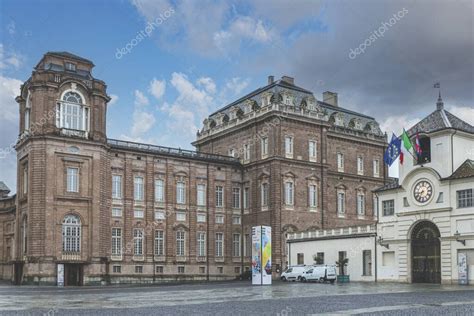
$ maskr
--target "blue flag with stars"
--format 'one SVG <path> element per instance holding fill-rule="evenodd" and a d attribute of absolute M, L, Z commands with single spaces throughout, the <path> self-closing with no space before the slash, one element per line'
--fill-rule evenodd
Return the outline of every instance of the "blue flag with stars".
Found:
<path fill-rule="evenodd" d="M 384 157 L 384 162 L 389 166 L 391 166 L 396 159 L 397 159 L 400 154 L 401 150 L 401 140 L 402 139 L 398 138 L 393 132 L 391 141 L 388 146 L 385 152 Z"/>

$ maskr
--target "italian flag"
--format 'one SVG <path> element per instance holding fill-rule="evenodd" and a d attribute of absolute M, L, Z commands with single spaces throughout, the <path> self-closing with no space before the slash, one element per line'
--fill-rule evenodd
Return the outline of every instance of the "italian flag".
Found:
<path fill-rule="evenodd" d="M 401 149 L 400 156 L 400 164 L 403 164 L 404 160 L 405 153 L 407 153 L 413 155 L 410 150 L 414 147 L 413 146 L 409 137 L 404 128 L 402 133 L 401 138 L 403 145 Z"/>

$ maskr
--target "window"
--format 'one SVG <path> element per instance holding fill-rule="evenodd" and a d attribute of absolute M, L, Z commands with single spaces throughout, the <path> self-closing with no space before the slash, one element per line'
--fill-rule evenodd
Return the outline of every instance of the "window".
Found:
<path fill-rule="evenodd" d="M 243 196 L 243 200 L 244 208 L 247 209 L 249 208 L 250 200 L 249 201 L 250 196 L 250 192 L 248 187 L 245 187 L 244 190 Z"/>
<path fill-rule="evenodd" d="M 23 168 L 23 193 L 25 196 L 28 192 L 28 166 L 26 163 Z"/>
<path fill-rule="evenodd" d="M 66 62 L 65 65 L 65 69 L 68 71 L 76 71 L 76 65 L 72 63 Z"/>
<path fill-rule="evenodd" d="M 134 212 L 134 218 L 144 218 L 144 210 L 139 209 L 135 209 Z"/>
<path fill-rule="evenodd" d="M 141 229 L 134 229 L 133 232 L 134 239 L 133 237 L 134 245 L 134 255 L 138 255 L 139 256 L 143 255 L 143 247 L 144 231 Z"/>
<path fill-rule="evenodd" d="M 215 219 L 216 224 L 224 224 L 224 215 L 217 215 L 216 214 Z"/>
<path fill-rule="evenodd" d="M 457 207 L 460 208 L 472 207 L 473 205 L 473 189 L 468 189 L 464 190 L 461 190 L 457 191 Z"/>
<path fill-rule="evenodd" d="M 357 214 L 360 215 L 365 215 L 365 195 L 362 193 L 358 193 L 357 196 Z"/>
<path fill-rule="evenodd" d="M 143 273 L 143 266 L 139 265 L 141 266 L 135 266 L 135 273 L 139 274 Z"/>
<path fill-rule="evenodd" d="M 377 215 L 378 217 L 378 199 L 376 195 L 374 193 L 373 198 L 373 212 L 374 216 Z"/>
<path fill-rule="evenodd" d="M 337 153 L 337 164 L 338 172 L 344 172 L 344 155 L 341 153 Z"/>
<path fill-rule="evenodd" d="M 394 200 L 385 200 L 387 201 L 382 201 L 383 215 L 385 216 L 389 216 L 394 215 Z"/>
<path fill-rule="evenodd" d="M 294 204 L 294 186 L 293 182 L 286 182 L 285 185 L 285 204 L 290 206 Z"/>
<path fill-rule="evenodd" d="M 250 234 L 245 234 L 244 239 L 244 254 L 246 257 L 250 257 L 251 256 L 252 246 L 252 242 Z"/>
<path fill-rule="evenodd" d="M 343 192 L 338 192 L 337 195 L 337 211 L 339 215 L 343 215 L 345 212 L 345 193 Z"/>
<path fill-rule="evenodd" d="M 183 266 L 178 266 L 177 268 L 178 274 L 184 274 L 185 272 L 185 267 Z"/>
<path fill-rule="evenodd" d="M 297 253 L 297 264 L 304 264 L 304 253 Z"/>
<path fill-rule="evenodd" d="M 144 199 L 144 181 L 143 177 L 138 177 L 138 176 L 134 178 L 134 200 L 137 201 L 143 201 Z"/>
<path fill-rule="evenodd" d="M 202 257 L 206 256 L 206 233 L 204 232 L 198 232 L 197 235 L 197 248 L 198 256 Z"/>
<path fill-rule="evenodd" d="M 70 129 L 87 131 L 89 128 L 89 107 L 84 106 L 82 98 L 79 94 L 75 92 L 70 91 L 65 93 L 61 102 L 57 104 L 56 113 L 56 124 L 58 128 L 63 128 Z"/>
<path fill-rule="evenodd" d="M 177 191 L 176 198 L 177 204 L 185 204 L 186 202 L 185 187 L 185 183 L 181 181 L 177 182 Z"/>
<path fill-rule="evenodd" d="M 155 182 L 155 202 L 164 202 L 164 180 L 160 179 L 156 179 Z"/>
<path fill-rule="evenodd" d="M 185 254 L 185 232 L 183 231 L 177 231 L 176 234 L 176 255 L 179 256 L 184 256 Z"/>
<path fill-rule="evenodd" d="M 285 139 L 285 153 L 286 157 L 291 158 L 293 155 L 293 138 L 289 136 L 286 136 Z"/>
<path fill-rule="evenodd" d="M 284 98 L 285 105 L 292 105 L 292 100 L 291 96 L 286 95 Z"/>
<path fill-rule="evenodd" d="M 440 192 L 437 199 L 436 203 L 443 203 L 444 199 L 443 194 L 443 192 Z"/>
<path fill-rule="evenodd" d="M 164 220 L 165 218 L 165 212 L 162 210 L 155 210 L 154 214 L 155 216 L 155 220 Z"/>
<path fill-rule="evenodd" d="M 156 230 L 155 233 L 155 246 L 154 250 L 155 256 L 163 256 L 164 254 L 164 231 L 162 230 Z"/>
<path fill-rule="evenodd" d="M 24 130 L 29 130 L 30 128 L 30 109 L 26 108 L 28 109 L 25 109 L 24 118 Z"/>
<path fill-rule="evenodd" d="M 223 267 L 217 267 L 218 274 L 223 274 Z"/>
<path fill-rule="evenodd" d="M 359 156 L 358 158 L 357 156 L 357 171 L 358 175 L 363 175 L 364 173 L 364 166 L 363 157 Z"/>
<path fill-rule="evenodd" d="M 198 212 L 197 217 L 197 222 L 206 222 L 206 214 L 199 214 Z"/>
<path fill-rule="evenodd" d="M 201 267 L 203 266 L 199 267 L 199 273 L 202 274 L 206 273 L 206 267 Z"/>
<path fill-rule="evenodd" d="M 320 258 L 321 259 L 318 259 L 322 261 L 318 264 L 324 264 L 325 260 L 325 253 L 323 252 L 317 252 L 316 257 Z"/>
<path fill-rule="evenodd" d="M 176 215 L 176 220 L 179 221 L 186 221 L 186 213 L 181 212 L 177 212 Z"/>
<path fill-rule="evenodd" d="M 27 228 L 27 216 L 25 216 L 22 221 L 22 228 L 21 226 L 22 234 L 22 253 L 25 254 L 27 253 L 27 249 L 28 243 L 27 244 L 28 239 Z M 7 229 L 8 232 L 11 231 L 11 227 Z M 10 254 L 10 252 L 6 252 L 9 254 Z"/>
<path fill-rule="evenodd" d="M 121 199 L 122 197 L 122 176 L 120 175 L 112 175 L 112 198 L 115 199 Z"/>
<path fill-rule="evenodd" d="M 240 243 L 240 234 L 233 234 L 233 256 L 236 257 L 240 257 L 241 248 Z"/>
<path fill-rule="evenodd" d="M 264 206 L 268 206 L 268 203 L 269 187 L 268 183 L 263 183 L 261 186 L 261 205 Z"/>
<path fill-rule="evenodd" d="M 223 207 L 223 194 L 224 196 L 223 188 L 222 186 L 216 186 L 216 207 Z"/>
<path fill-rule="evenodd" d="M 309 185 L 309 206 L 312 208 L 316 208 L 317 206 L 317 189 L 316 185 Z"/>
<path fill-rule="evenodd" d="M 418 159 L 417 164 L 420 164 L 427 163 L 431 162 L 431 146 L 430 137 L 424 136 L 420 136 L 419 141 L 420 142 L 421 154 L 419 158 Z"/>
<path fill-rule="evenodd" d="M 376 159 L 374 160 L 373 161 L 373 176 L 375 177 L 379 177 L 380 172 L 379 167 L 379 161 L 380 160 Z"/>
<path fill-rule="evenodd" d="M 338 254 L 338 261 L 341 261 L 347 258 L 347 252 L 345 251 L 339 251 Z M 338 274 L 347 274 L 347 266 L 340 266 L 339 269 L 340 273 Z"/>
<path fill-rule="evenodd" d="M 236 225 L 240 225 L 241 223 L 241 216 L 235 215 L 232 218 L 232 224 Z"/>
<path fill-rule="evenodd" d="M 121 256 L 122 254 L 122 229 L 120 228 L 112 228 L 112 241 L 111 239 L 112 247 L 112 255 L 115 256 Z"/>
<path fill-rule="evenodd" d="M 77 253 L 80 252 L 81 242 L 81 225 L 79 217 L 75 215 L 65 215 L 62 225 L 62 233 L 63 241 L 62 239 L 63 244 L 62 246 L 63 252 L 73 252 Z"/>
<path fill-rule="evenodd" d="M 410 205 L 408 201 L 408 198 L 407 197 L 403 197 L 403 206 L 405 207 L 409 207 Z"/>
<path fill-rule="evenodd" d="M 309 141 L 308 145 L 309 155 L 309 160 L 312 161 L 316 161 L 317 157 L 317 142 L 315 141 Z"/>
<path fill-rule="evenodd" d="M 233 188 L 232 193 L 233 191 L 232 207 L 238 209 L 240 209 L 240 188 Z"/>
<path fill-rule="evenodd" d="M 244 147 L 244 161 L 249 161 L 250 159 L 250 146 L 249 144 L 245 144 Z"/>
<path fill-rule="evenodd" d="M 262 139 L 261 137 L 261 154 L 262 158 L 266 158 L 268 154 L 268 139 L 267 137 L 263 137 Z"/>
<path fill-rule="evenodd" d="M 235 157 L 235 151 L 232 147 L 230 150 L 229 148 L 228 155 L 231 157 Z"/>
<path fill-rule="evenodd" d="M 198 184 L 197 187 L 197 205 L 200 206 L 205 206 L 206 204 L 206 186 L 203 184 Z"/>
<path fill-rule="evenodd" d="M 121 266 L 119 265 L 114 265 L 113 268 L 113 273 L 121 273 L 122 269 L 121 271 Z"/>
<path fill-rule="evenodd" d="M 67 192 L 78 192 L 79 190 L 78 186 L 79 182 L 78 176 L 79 178 L 78 171 L 80 169 L 76 168 L 68 167 L 67 170 Z"/>
<path fill-rule="evenodd" d="M 162 274 L 164 270 L 163 267 L 164 266 L 157 266 L 156 265 L 155 270 L 157 274 Z"/>
<path fill-rule="evenodd" d="M 239 267 L 234 267 L 234 273 L 238 275 L 241 273 L 241 268 Z"/>
<path fill-rule="evenodd" d="M 364 250 L 363 253 L 363 275 L 366 276 L 370 276 L 372 273 L 372 265 L 371 250 Z"/>
<path fill-rule="evenodd" d="M 224 238 L 223 233 L 216 233 L 215 246 L 215 253 L 216 257 L 223 257 L 223 240 Z"/>

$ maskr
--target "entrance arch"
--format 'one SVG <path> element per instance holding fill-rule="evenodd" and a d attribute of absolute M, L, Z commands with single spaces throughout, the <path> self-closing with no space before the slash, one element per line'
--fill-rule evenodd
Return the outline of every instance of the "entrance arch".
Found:
<path fill-rule="evenodd" d="M 412 273 L 412 283 L 441 283 L 441 271 L 440 248 L 440 239 L 439 241 L 440 234 L 439 230 L 435 224 L 429 221 L 422 221 L 414 225 L 411 235 L 411 251 Z"/>

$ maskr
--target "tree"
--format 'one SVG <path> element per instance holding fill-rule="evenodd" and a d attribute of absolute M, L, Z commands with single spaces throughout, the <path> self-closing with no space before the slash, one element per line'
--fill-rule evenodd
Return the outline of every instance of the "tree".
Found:
<path fill-rule="evenodd" d="M 324 264 L 324 258 L 321 256 L 319 256 L 315 254 L 314 256 L 313 254 L 313 259 L 316 265 L 317 264 Z"/>
<path fill-rule="evenodd" d="M 336 266 L 339 267 L 339 274 L 341 275 L 345 275 L 344 268 L 345 267 L 348 265 L 349 258 L 342 258 L 338 261 L 336 261 Z"/>

